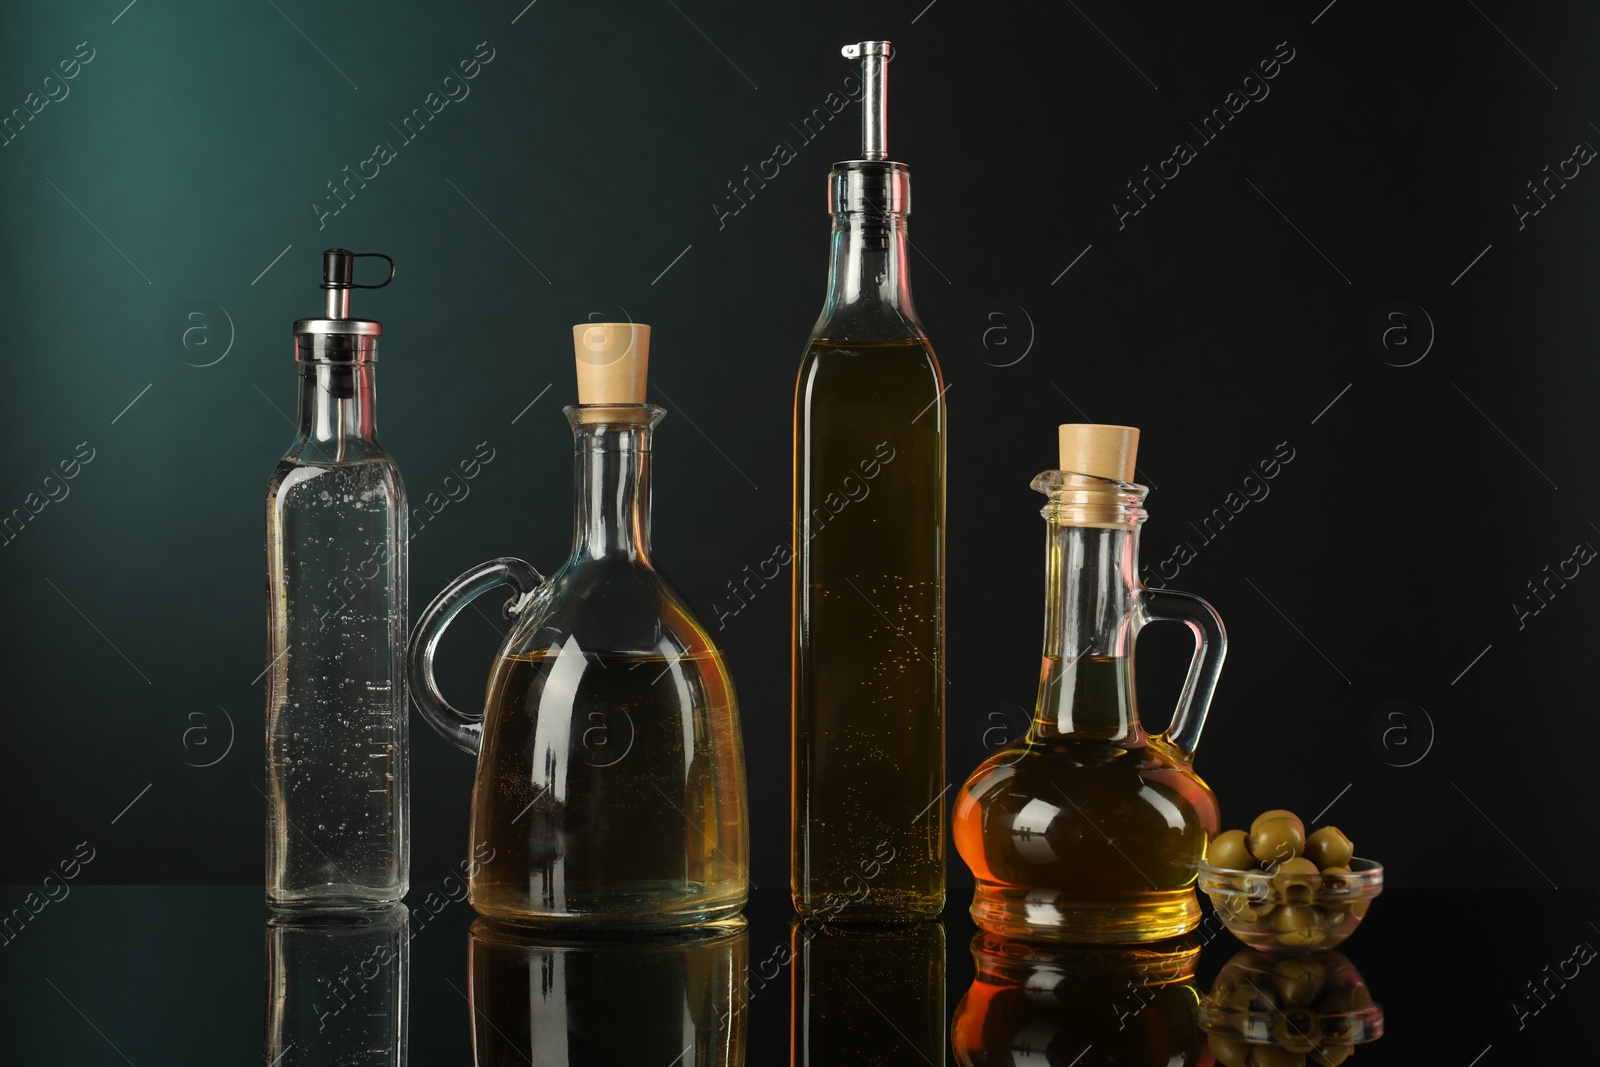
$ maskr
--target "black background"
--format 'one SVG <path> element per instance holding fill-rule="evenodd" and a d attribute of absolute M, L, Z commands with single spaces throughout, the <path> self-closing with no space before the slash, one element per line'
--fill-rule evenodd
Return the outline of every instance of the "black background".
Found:
<path fill-rule="evenodd" d="M 8 514 L 84 441 L 95 458 L 0 551 L 7 716 L 0 756 L 0 883 L 36 884 L 84 839 L 99 850 L 84 882 L 257 884 L 262 864 L 263 486 L 292 434 L 292 320 L 318 311 L 318 251 L 333 244 L 394 255 L 398 280 L 354 305 L 384 323 L 380 429 L 419 502 L 487 440 L 495 460 L 411 542 L 414 607 L 472 562 L 507 553 L 553 568 L 570 536 L 571 323 L 595 316 L 653 323 L 652 398 L 672 411 L 657 438 L 656 556 L 709 622 L 727 583 L 787 538 L 792 378 L 823 293 L 828 165 L 858 153 L 854 107 L 806 145 L 792 129 L 854 70 L 837 48 L 866 37 L 894 40 L 889 148 L 914 169 L 915 293 L 950 382 L 949 772 L 957 784 L 986 753 L 987 728 L 1032 705 L 1040 630 L 1042 530 L 1029 478 L 1054 464 L 1054 424 L 1085 419 L 1142 426 L 1149 572 L 1187 541 L 1197 553 L 1170 584 L 1210 598 L 1229 625 L 1230 655 L 1198 759 L 1232 826 L 1273 805 L 1338 823 L 1403 886 L 1595 885 L 1600 859 L 1577 841 L 1597 792 L 1584 760 L 1599 579 L 1583 570 L 1534 614 L 1526 584 L 1600 538 L 1591 443 L 1599 180 L 1585 169 L 1518 228 L 1527 182 L 1599 139 L 1593 10 L 1575 3 L 1260 4 L 687 3 L 135 3 L 75 1 L 8 5 L 0 109 L 10 112 L 86 39 L 95 57 L 0 153 L 7 350 L 0 508 Z M 781 887 L 787 870 L 788 592 L 778 583 L 719 631 L 740 691 L 751 778 L 755 883 Z M 471 763 L 414 720 L 414 884 L 438 883 L 463 850 Z M 313 204 L 485 40 L 495 58 L 325 229 Z M 1145 718 L 1162 725 L 1187 661 L 1188 635 L 1169 625 L 1140 642 Z M 443 684 L 463 704 L 480 691 L 497 635 L 468 615 L 444 655 Z M 1191 129 L 1277 51 L 1294 56 L 1210 144 Z M 1195 529 L 1283 445 L 1295 458 L 1208 543 Z M 1119 229 L 1117 203 L 1182 140 L 1198 157 Z M 728 184 L 787 140 L 799 156 L 721 224 Z"/>

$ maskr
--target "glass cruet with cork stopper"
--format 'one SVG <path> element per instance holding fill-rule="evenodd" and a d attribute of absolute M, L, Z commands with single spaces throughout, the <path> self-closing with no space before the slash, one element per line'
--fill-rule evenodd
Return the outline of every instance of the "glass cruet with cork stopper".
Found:
<path fill-rule="evenodd" d="M 1153 941 L 1185 933 L 1197 925 L 1200 914 L 1194 890 L 1207 841 L 1220 828 L 1217 801 L 1191 765 L 1226 651 L 1222 622 L 1210 604 L 1189 594 L 1144 588 L 1138 577 L 1138 542 L 1147 488 L 1133 483 L 1139 430 L 1131 427 L 1077 424 L 1059 427 L 1060 470 L 1044 471 L 1031 484 L 1049 498 L 1041 513 L 1048 523 L 1045 637 L 1041 674 L 1034 716 L 1024 739 L 988 757 L 970 776 L 955 800 L 954 835 L 957 849 L 978 880 L 971 912 L 982 929 L 1007 937 L 1122 943 Z M 1185 622 L 1197 643 L 1176 712 L 1164 733 L 1146 732 L 1136 708 L 1132 669 L 1135 638 L 1144 624 L 1159 620 Z"/>
<path fill-rule="evenodd" d="M 632 323 L 586 323 L 574 327 L 579 404 L 564 409 L 575 438 L 575 501 L 572 556 L 547 580 L 521 559 L 498 558 L 467 571 L 443 590 L 419 617 L 409 650 L 409 674 L 417 709 L 442 736 L 477 758 L 470 826 L 469 902 L 484 917 L 539 927 L 671 927 L 718 921 L 738 914 L 747 898 L 746 783 L 735 693 L 721 653 L 690 606 L 656 568 L 651 549 L 652 435 L 665 410 L 645 402 L 650 327 Z M 434 678 L 433 657 L 446 626 L 471 600 L 501 584 L 515 591 L 504 612 L 515 622 L 494 659 L 481 714 L 459 712 L 444 699 Z"/>

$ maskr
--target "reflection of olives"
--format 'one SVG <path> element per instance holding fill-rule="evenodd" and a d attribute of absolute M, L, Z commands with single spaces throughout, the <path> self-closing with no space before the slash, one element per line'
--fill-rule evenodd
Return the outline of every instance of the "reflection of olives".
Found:
<path fill-rule="evenodd" d="M 1273 989 L 1280 1002 L 1293 1005 L 1313 1002 L 1321 995 L 1326 974 L 1326 970 L 1320 961 L 1314 958 L 1298 957 L 1277 962 L 1273 967 Z"/>
<path fill-rule="evenodd" d="M 1304 1067 L 1305 1057 L 1301 1053 L 1271 1045 L 1260 1045 L 1252 1047 L 1248 1063 L 1250 1067 Z"/>
<path fill-rule="evenodd" d="M 1252 983 L 1247 983 L 1234 988 L 1224 1000 L 1227 1005 L 1240 1011 L 1253 1012 L 1268 1012 L 1276 1010 L 1277 1005 L 1272 996 L 1258 986 Z"/>
<path fill-rule="evenodd" d="M 1304 1054 L 1310 1052 L 1317 1047 L 1322 1036 L 1321 1025 L 1314 1014 L 1303 1009 L 1289 1008 L 1278 1013 L 1273 1029 L 1274 1042 L 1280 1047 Z"/>
<path fill-rule="evenodd" d="M 1222 1035 L 1213 1033 L 1208 1035 L 1208 1044 L 1217 1062 L 1225 1067 L 1247 1067 L 1252 1046 L 1240 1040 Z"/>
<path fill-rule="evenodd" d="M 1207 862 L 1216 867 L 1235 870 L 1248 869 L 1257 865 L 1257 861 L 1248 846 L 1246 832 L 1239 830 L 1230 830 L 1219 835 L 1210 842 L 1207 852 Z"/>
<path fill-rule="evenodd" d="M 1354 854 L 1353 844 L 1337 827 L 1327 826 L 1314 832 L 1306 841 L 1303 854 L 1320 868 L 1333 867 L 1347 867 Z"/>
<path fill-rule="evenodd" d="M 1290 816 L 1256 820 L 1253 824 L 1249 838 L 1249 848 L 1253 855 L 1262 862 L 1284 862 L 1299 856 L 1305 845 L 1304 827 L 1298 818 Z"/>
<path fill-rule="evenodd" d="M 1370 1006 L 1372 1002 L 1370 992 L 1364 983 L 1358 983 L 1354 985 L 1346 985 L 1328 992 L 1319 1004 L 1319 1010 L 1328 1013 L 1346 1014 L 1363 1010 Z"/>
<path fill-rule="evenodd" d="M 1208 1033 L 1210 1049 L 1220 1067 L 1275 1067 L 1286 1064 L 1308 1067 L 1336 1067 L 1350 1057 L 1354 1045 L 1372 1040 L 1382 1034 L 1382 1016 L 1360 976 L 1346 958 L 1334 951 L 1284 957 L 1247 948 L 1224 965 L 1202 1008 L 1202 1028 Z M 1277 911 L 1286 915 L 1317 914 L 1315 909 L 1283 904 Z"/>

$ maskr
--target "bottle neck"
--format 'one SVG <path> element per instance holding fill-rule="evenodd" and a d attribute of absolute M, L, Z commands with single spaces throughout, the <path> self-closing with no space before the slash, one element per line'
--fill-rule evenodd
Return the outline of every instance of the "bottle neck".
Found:
<path fill-rule="evenodd" d="M 903 213 L 865 210 L 836 213 L 833 218 L 828 295 L 813 336 L 840 340 L 891 340 L 926 336 L 912 301 L 907 256 L 907 217 Z"/>
<path fill-rule="evenodd" d="M 649 566 L 651 538 L 651 423 L 574 423 L 575 471 L 574 558 L 596 559 L 621 557 Z"/>
<path fill-rule="evenodd" d="M 303 459 L 315 462 L 345 462 L 366 458 L 380 451 L 376 431 L 375 398 L 375 365 L 370 362 L 343 363 L 318 360 L 299 362 L 298 437 L 294 451 Z"/>
<path fill-rule="evenodd" d="M 1047 544 L 1047 600 L 1042 671 L 1032 733 L 1035 739 L 1064 736 L 1136 745 L 1145 737 L 1137 716 L 1131 667 L 1137 619 L 1138 528 L 1134 527 L 1101 528 L 1049 522 Z"/>

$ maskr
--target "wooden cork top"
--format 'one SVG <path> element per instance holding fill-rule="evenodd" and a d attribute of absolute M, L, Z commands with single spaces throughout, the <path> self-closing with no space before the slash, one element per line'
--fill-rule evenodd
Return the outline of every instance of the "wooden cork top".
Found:
<path fill-rule="evenodd" d="M 650 327 L 644 324 L 626 322 L 622 323 L 582 323 L 573 326 L 579 405 L 636 405 L 645 403 L 647 385 Z"/>
<path fill-rule="evenodd" d="M 1133 427 L 1102 424 L 1061 424 L 1059 428 L 1059 470 L 1122 483 L 1134 483 L 1139 430 Z"/>

